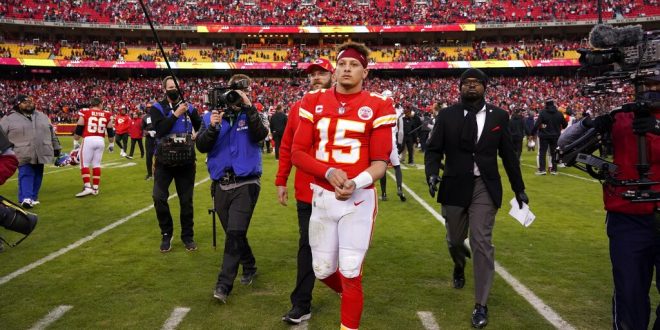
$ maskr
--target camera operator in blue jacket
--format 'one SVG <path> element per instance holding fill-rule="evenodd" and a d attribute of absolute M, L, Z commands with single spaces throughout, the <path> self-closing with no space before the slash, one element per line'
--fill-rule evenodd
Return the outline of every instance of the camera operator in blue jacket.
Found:
<path fill-rule="evenodd" d="M 249 225 L 260 191 L 260 177 L 262 173 L 262 161 L 259 143 L 268 135 L 268 127 L 252 104 L 246 93 L 251 82 L 247 75 L 233 75 L 229 81 L 229 86 L 249 86 L 244 90 L 237 89 L 228 91 L 238 98 L 237 103 L 224 105 L 223 110 L 214 110 L 204 115 L 202 127 L 196 139 L 196 145 L 199 151 L 208 154 L 207 168 L 213 181 L 211 190 L 214 201 L 214 207 L 219 217 L 226 236 L 223 260 L 213 296 L 220 301 L 225 302 L 233 287 L 233 283 L 237 275 L 239 266 L 243 264 L 243 271 L 240 282 L 249 286 L 256 274 L 256 262 L 246 236 Z"/>

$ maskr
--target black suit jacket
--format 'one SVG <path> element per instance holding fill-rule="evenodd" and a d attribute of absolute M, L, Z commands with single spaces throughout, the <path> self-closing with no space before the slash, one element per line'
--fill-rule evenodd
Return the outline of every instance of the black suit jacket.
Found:
<path fill-rule="evenodd" d="M 471 204 L 474 185 L 474 171 L 473 164 L 476 162 L 483 180 L 496 207 L 500 209 L 502 202 L 502 189 L 501 178 L 499 174 L 497 155 L 501 157 L 513 191 L 517 193 L 525 189 L 519 164 L 519 160 L 514 151 L 508 126 L 509 117 L 507 112 L 490 104 L 486 104 L 486 115 L 484 127 L 474 154 L 460 148 L 460 140 L 464 117 L 464 109 L 460 103 L 441 110 L 436 118 L 436 122 L 429 138 L 425 155 L 425 169 L 427 178 L 432 175 L 438 175 L 443 158 L 445 159 L 444 169 L 437 199 L 441 204 L 456 206 L 467 207 Z"/>

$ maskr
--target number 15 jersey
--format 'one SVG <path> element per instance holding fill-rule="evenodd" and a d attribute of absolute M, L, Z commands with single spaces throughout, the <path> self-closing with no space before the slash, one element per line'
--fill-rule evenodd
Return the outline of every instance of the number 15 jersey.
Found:
<path fill-rule="evenodd" d="M 106 133 L 106 129 L 111 120 L 112 116 L 111 112 L 106 110 L 84 108 L 79 111 L 78 115 L 84 119 L 84 124 L 83 137 L 93 136 L 97 136 L 104 137 Z"/>
<path fill-rule="evenodd" d="M 335 190 L 324 177 L 329 168 L 343 169 L 349 178 L 353 178 L 369 167 L 372 161 L 379 160 L 387 162 L 392 147 L 391 128 L 397 121 L 392 99 L 384 97 L 380 94 L 363 91 L 356 95 L 350 95 L 345 103 L 339 101 L 334 89 L 323 89 L 307 93 L 302 100 L 299 108 L 300 124 L 294 137 L 292 156 L 293 163 L 300 169 L 314 176 L 315 183 L 329 190 Z M 344 99 L 348 95 L 339 95 Z"/>

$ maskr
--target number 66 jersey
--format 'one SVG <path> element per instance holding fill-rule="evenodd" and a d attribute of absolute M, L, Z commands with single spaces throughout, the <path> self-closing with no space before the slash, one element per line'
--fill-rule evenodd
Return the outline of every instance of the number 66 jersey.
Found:
<path fill-rule="evenodd" d="M 391 127 L 395 125 L 397 119 L 393 105 L 393 100 L 378 94 L 365 91 L 355 94 L 338 94 L 333 88 L 308 92 L 301 101 L 299 110 L 300 124 L 295 134 L 292 149 L 292 161 L 300 169 L 314 176 L 316 184 L 334 192 L 334 189 L 325 178 L 326 171 L 331 168 L 343 169 L 350 180 L 369 167 L 372 161 L 381 160 L 387 162 L 392 148 Z"/>
<path fill-rule="evenodd" d="M 112 112 L 105 110 L 84 108 L 79 111 L 78 115 L 83 118 L 84 122 L 84 126 L 83 137 L 97 136 L 101 137 L 105 137 L 107 125 L 110 123 L 112 116 Z"/>

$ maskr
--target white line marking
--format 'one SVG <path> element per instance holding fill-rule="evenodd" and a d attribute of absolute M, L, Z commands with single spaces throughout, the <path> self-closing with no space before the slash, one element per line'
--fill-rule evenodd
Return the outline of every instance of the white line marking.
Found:
<path fill-rule="evenodd" d="M 45 168 L 58 168 L 58 169 L 51 171 L 44 171 L 44 175 L 47 175 L 61 172 L 68 171 L 74 169 L 80 169 L 80 165 L 70 166 L 70 165 L 63 168 L 55 167 L 57 166 L 50 166 Z M 109 162 L 101 165 L 101 168 L 107 168 L 105 167 L 112 168 L 117 168 L 131 166 L 135 165 L 137 164 L 133 163 L 113 162 Z M 15 177 L 8 180 L 6 181 L 17 181 L 19 177 Z M 133 164 L 131 165 L 121 165 L 122 164 Z M 115 165 L 119 165 L 121 166 L 113 166 Z"/>
<path fill-rule="evenodd" d="M 52 253 L 45 257 L 19 269 L 3 277 L 0 277 L 0 286 L 19 276 L 60 256 L 74 249 L 79 247 L 83 244 L 94 239 L 102 234 L 123 224 L 133 218 L 153 208 L 153 204 L 131 214 L 101 229 L 94 231 L 92 234 L 77 241 L 64 248 Z M 205 182 L 210 180 L 210 176 L 194 184 L 195 187 Z M 169 196 L 168 200 L 173 198 L 178 195 L 176 193 Z"/>
<path fill-rule="evenodd" d="M 73 308 L 73 306 L 67 305 L 61 305 L 51 311 L 42 319 L 30 328 L 30 330 L 40 330 L 44 329 L 56 321 L 64 315 L 68 311 Z"/>
<path fill-rule="evenodd" d="M 586 178 L 584 177 L 568 173 L 559 172 L 558 175 L 564 175 L 575 178 L 591 182 L 600 183 L 598 180 Z M 536 167 L 534 166 L 522 163 L 521 164 L 521 165 L 532 168 L 536 169 Z"/>
<path fill-rule="evenodd" d="M 514 277 L 504 268 L 495 261 L 495 271 L 520 295 L 531 304 L 533 308 L 555 327 L 559 329 L 575 329 L 574 327 L 564 320 L 553 309 L 547 305 L 537 296 Z M 445 219 L 424 200 L 413 191 L 404 183 L 402 186 L 408 193 L 441 223 L 445 225 Z M 387 173 L 392 179 L 396 179 L 394 175 L 388 171 Z"/>
<path fill-rule="evenodd" d="M 440 326 L 437 323 L 433 315 L 433 313 L 426 311 L 419 311 L 418 310 L 417 315 L 420 319 L 425 329 L 430 330 L 440 330 Z"/>
<path fill-rule="evenodd" d="M 173 310 L 173 311 L 161 329 L 164 330 L 172 330 L 176 329 L 178 325 L 182 322 L 185 317 L 190 310 L 190 308 L 184 307 L 178 307 Z"/>

